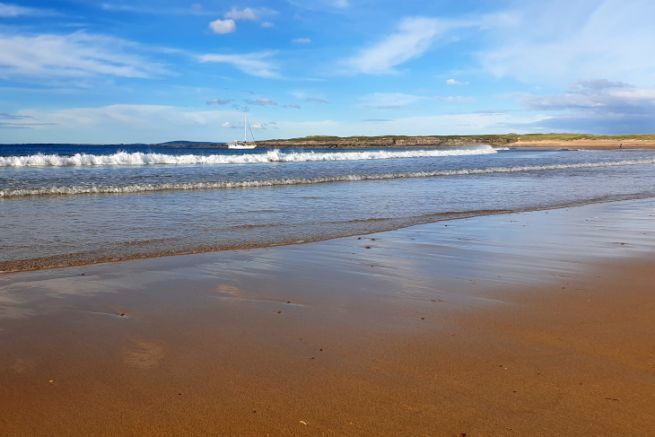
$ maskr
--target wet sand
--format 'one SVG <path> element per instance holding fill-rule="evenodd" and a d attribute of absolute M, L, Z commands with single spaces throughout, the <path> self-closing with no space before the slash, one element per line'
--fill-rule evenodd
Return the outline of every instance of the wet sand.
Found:
<path fill-rule="evenodd" d="M 0 276 L 0 435 L 354 435 L 646 435 L 655 428 L 655 322 L 655 199 L 590 205 L 566 209 L 474 218 L 416 226 L 396 231 L 302 245 L 143 260 Z"/>

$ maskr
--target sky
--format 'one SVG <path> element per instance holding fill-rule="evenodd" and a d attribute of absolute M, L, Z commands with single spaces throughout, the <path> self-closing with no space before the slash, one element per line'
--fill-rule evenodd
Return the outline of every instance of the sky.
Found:
<path fill-rule="evenodd" d="M 655 3 L 651 0 L 551 0 L 547 1 L 395 0 L 326 0 L 232 1 L 64 0 L 0 2 L 0 143 L 51 142 L 114 143 L 154 143 L 174 140 L 227 141 L 242 136 L 243 112 L 248 112 L 255 139 L 285 138 L 312 135 L 442 135 L 526 132 L 655 133 Z"/>

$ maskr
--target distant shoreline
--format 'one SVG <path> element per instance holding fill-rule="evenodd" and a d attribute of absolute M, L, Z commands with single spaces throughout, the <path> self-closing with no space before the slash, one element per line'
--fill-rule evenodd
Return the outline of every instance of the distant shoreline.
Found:
<path fill-rule="evenodd" d="M 257 142 L 260 146 L 277 148 L 292 147 L 352 148 L 383 148 L 406 147 L 452 147 L 474 143 L 483 143 L 498 147 L 520 147 L 553 148 L 573 147 L 578 148 L 600 148 L 604 149 L 623 148 L 655 148 L 655 135 L 626 135 L 606 136 L 583 134 L 505 134 L 503 135 L 472 135 L 450 136 L 388 136 L 366 137 L 362 136 L 354 137 L 310 137 L 276 140 L 269 140 Z"/>
<path fill-rule="evenodd" d="M 655 134 L 633 135 L 554 134 L 501 134 L 497 135 L 407 136 L 354 136 L 348 137 L 326 136 L 313 136 L 285 139 L 276 139 L 257 141 L 259 148 L 332 148 L 336 149 L 367 148 L 399 148 L 414 147 L 445 148 L 477 143 L 488 144 L 495 147 L 530 148 L 549 148 L 616 149 L 655 148 Z M 82 146 L 168 147 L 175 148 L 225 148 L 227 143 L 219 142 L 201 142 L 180 140 L 161 143 L 127 143 L 105 144 L 65 143 L 46 143 L 0 144 L 0 147 L 49 145 Z"/>

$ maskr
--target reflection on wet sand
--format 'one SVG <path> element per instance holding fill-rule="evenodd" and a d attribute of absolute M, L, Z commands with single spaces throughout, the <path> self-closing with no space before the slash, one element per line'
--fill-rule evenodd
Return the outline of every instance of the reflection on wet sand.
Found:
<path fill-rule="evenodd" d="M 0 435 L 81 434 L 331 434 L 537 434 L 541 433 L 644 434 L 655 425 L 649 411 L 652 401 L 653 368 L 649 331 L 655 311 L 651 304 L 655 247 L 655 199 L 591 205 L 568 209 L 474 218 L 424 225 L 386 233 L 302 245 L 143 260 L 0 276 L 0 408 Z"/>

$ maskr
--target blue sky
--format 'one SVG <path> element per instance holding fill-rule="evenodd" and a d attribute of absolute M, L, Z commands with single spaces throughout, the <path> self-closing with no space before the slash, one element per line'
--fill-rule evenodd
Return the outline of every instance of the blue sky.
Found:
<path fill-rule="evenodd" d="M 55 0 L 45 1 L 0 2 L 0 142 L 155 142 L 179 139 L 221 141 L 239 137 L 243 111 L 249 111 L 256 138 L 282 138 L 307 135 L 460 134 L 574 131 L 601 133 L 655 133 L 655 31 L 655 3 L 649 0 L 455 1 L 413 1 L 325 0 L 237 1 Z"/>

